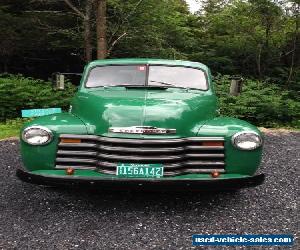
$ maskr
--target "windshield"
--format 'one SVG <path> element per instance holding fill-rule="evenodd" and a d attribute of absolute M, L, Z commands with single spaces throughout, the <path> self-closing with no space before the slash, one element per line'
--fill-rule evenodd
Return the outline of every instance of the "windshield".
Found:
<path fill-rule="evenodd" d="M 115 86 L 134 86 L 141 87 L 146 85 L 151 86 L 159 86 L 169 88 L 173 87 L 186 88 L 192 88 L 204 90 L 207 90 L 207 81 L 205 73 L 200 69 L 177 66 L 172 66 L 150 65 L 148 68 L 149 73 L 147 74 L 147 65 L 132 65 L 128 66 L 123 65 L 117 66 L 113 65 L 111 66 L 102 66 L 91 69 L 86 83 L 86 87 Z"/>
<path fill-rule="evenodd" d="M 140 65 L 136 65 L 132 66 L 109 66 L 95 67 L 90 71 L 86 85 L 88 87 L 110 86 L 121 85 L 145 85 L 146 79 L 146 66 Z"/>
<path fill-rule="evenodd" d="M 149 76 L 148 81 L 149 85 L 159 85 L 163 84 L 167 86 L 181 87 L 188 88 L 194 88 L 203 90 L 207 90 L 207 82 L 205 74 L 202 70 L 191 68 L 175 66 L 149 66 Z"/>

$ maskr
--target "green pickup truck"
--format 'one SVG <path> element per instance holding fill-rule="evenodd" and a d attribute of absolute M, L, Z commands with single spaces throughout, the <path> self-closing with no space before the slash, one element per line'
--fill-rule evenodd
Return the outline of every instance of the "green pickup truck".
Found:
<path fill-rule="evenodd" d="M 260 131 L 254 126 L 244 121 L 233 118 L 219 116 L 217 102 L 210 71 L 207 66 L 197 62 L 153 59 L 112 59 L 94 61 L 88 64 L 84 70 L 78 91 L 72 100 L 69 112 L 40 117 L 25 125 L 21 132 L 21 152 L 24 168 L 17 170 L 17 177 L 26 182 L 50 186 L 60 186 L 135 189 L 192 189 L 196 190 L 225 189 L 236 189 L 263 184 L 264 174 L 254 175 L 261 161 L 263 140 Z"/>

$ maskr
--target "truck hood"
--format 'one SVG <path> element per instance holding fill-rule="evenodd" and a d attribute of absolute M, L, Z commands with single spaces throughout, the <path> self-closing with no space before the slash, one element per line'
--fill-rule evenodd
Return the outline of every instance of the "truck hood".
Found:
<path fill-rule="evenodd" d="M 176 129 L 176 133 L 171 137 L 182 137 L 196 135 L 199 128 L 198 125 L 204 121 L 215 117 L 216 107 L 216 98 L 210 91 L 188 90 L 174 88 L 162 89 L 127 89 L 123 87 L 112 87 L 110 88 L 100 88 L 78 93 L 73 100 L 72 105 L 72 112 L 80 118 L 86 125 L 90 134 L 119 137 L 148 137 L 144 135 L 115 133 L 109 132 L 109 128 L 114 127 L 130 127 L 137 126 L 139 127 L 148 126 L 167 129 Z"/>

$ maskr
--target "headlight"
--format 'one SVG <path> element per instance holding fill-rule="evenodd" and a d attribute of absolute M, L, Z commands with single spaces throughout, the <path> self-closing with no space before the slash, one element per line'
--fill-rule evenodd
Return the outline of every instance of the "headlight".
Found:
<path fill-rule="evenodd" d="M 249 131 L 243 131 L 245 132 L 240 132 L 233 135 L 232 140 L 232 144 L 237 148 L 243 150 L 253 150 L 261 146 L 262 144 L 262 138 L 257 133 Z"/>
<path fill-rule="evenodd" d="M 53 135 L 51 131 L 48 128 L 39 126 L 33 126 L 26 128 L 22 133 L 22 139 L 27 143 L 33 145 L 44 145 L 49 143 L 52 139 Z"/>

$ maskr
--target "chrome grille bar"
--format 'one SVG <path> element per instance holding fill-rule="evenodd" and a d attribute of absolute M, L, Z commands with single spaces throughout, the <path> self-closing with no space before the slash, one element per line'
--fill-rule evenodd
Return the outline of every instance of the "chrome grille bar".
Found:
<path fill-rule="evenodd" d="M 138 139 L 118 138 L 104 137 L 92 135 L 81 135 L 61 134 L 60 139 L 81 139 L 80 143 L 59 142 L 56 161 L 56 169 L 64 169 L 70 167 L 77 169 L 98 169 L 96 170 L 103 173 L 116 174 L 117 163 L 163 163 L 165 170 L 165 175 L 168 176 L 191 173 L 210 173 L 214 170 L 221 172 L 225 172 L 225 147 L 220 145 L 217 146 L 212 143 L 212 146 L 203 142 L 221 142 L 224 144 L 224 137 L 198 137 L 167 139 Z"/>
<path fill-rule="evenodd" d="M 164 168 L 166 169 L 170 168 L 171 169 L 183 168 L 188 167 L 200 167 L 198 166 L 204 167 L 209 166 L 207 167 L 214 166 L 213 170 L 223 168 L 224 166 L 224 162 L 192 162 L 187 161 L 187 162 L 168 163 L 164 164 Z M 110 162 L 100 161 L 102 162 L 98 162 L 98 166 L 106 168 L 111 168 L 115 169 L 117 167 L 117 163 L 115 161 L 114 163 Z M 210 171 L 211 173 L 211 170 Z"/>
<path fill-rule="evenodd" d="M 188 141 L 200 142 L 207 141 L 224 141 L 224 137 L 191 137 L 185 138 L 165 139 L 134 139 L 122 138 L 108 137 L 104 137 L 92 135 L 76 135 L 66 134 L 62 134 L 61 133 L 60 138 L 71 139 L 76 139 L 91 140 L 104 142 L 121 143 L 142 144 L 146 143 L 147 144 L 169 144 L 180 143 Z"/>
<path fill-rule="evenodd" d="M 57 152 L 57 156 L 90 156 L 95 157 L 99 154 L 98 153 L 97 151 L 80 151 L 62 150 L 58 150 Z"/>

